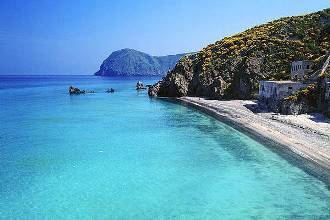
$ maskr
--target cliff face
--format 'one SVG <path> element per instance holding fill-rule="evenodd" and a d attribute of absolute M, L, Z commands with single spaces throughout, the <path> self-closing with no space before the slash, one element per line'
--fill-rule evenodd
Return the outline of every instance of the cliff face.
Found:
<path fill-rule="evenodd" d="M 103 61 L 99 71 L 95 73 L 95 75 L 106 76 L 128 76 L 164 75 L 168 71 L 174 67 L 176 63 L 184 54 L 171 55 L 167 56 L 151 56 L 145 53 L 131 49 L 123 49 L 118 51 L 113 52 L 107 59 Z"/>
<path fill-rule="evenodd" d="M 258 26 L 238 34 L 231 37 L 227 37 L 208 46 L 194 54 L 184 56 L 176 65 L 174 69 L 162 80 L 149 89 L 149 95 L 169 97 L 192 96 L 201 96 L 218 99 L 229 98 L 250 99 L 258 90 L 258 80 L 284 80 L 289 79 L 290 73 L 291 63 L 296 60 L 310 60 L 314 62 L 314 70 L 320 69 L 327 52 L 330 48 L 330 8 L 322 11 L 302 16 L 290 17 L 282 18 L 266 24 Z"/>

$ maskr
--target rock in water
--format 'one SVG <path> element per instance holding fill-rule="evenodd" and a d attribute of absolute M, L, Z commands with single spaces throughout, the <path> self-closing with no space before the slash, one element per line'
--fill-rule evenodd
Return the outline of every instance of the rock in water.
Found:
<path fill-rule="evenodd" d="M 69 93 L 70 95 L 81 94 L 85 94 L 86 93 L 85 90 L 81 90 L 78 88 L 71 86 L 69 88 Z"/>
<path fill-rule="evenodd" d="M 143 86 L 145 85 L 140 81 L 138 81 L 136 85 L 136 90 L 138 90 L 147 89 Z"/>
<path fill-rule="evenodd" d="M 154 97 L 155 97 L 159 94 L 158 93 L 160 85 L 160 82 L 159 82 L 154 85 L 148 87 L 148 95 Z"/>
<path fill-rule="evenodd" d="M 114 93 L 116 91 L 112 88 L 109 89 L 105 92 L 110 93 Z"/>

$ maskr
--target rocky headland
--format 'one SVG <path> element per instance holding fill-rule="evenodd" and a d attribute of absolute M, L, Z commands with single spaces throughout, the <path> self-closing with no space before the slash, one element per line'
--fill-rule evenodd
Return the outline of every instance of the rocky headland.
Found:
<path fill-rule="evenodd" d="M 299 161 L 303 159 L 309 163 L 300 163 L 329 182 L 330 178 L 330 120 L 319 113 L 295 116 L 291 115 L 282 115 L 270 112 L 264 112 L 256 101 L 250 101 L 257 99 L 259 95 L 259 80 L 272 80 L 277 81 L 290 80 L 291 67 L 292 61 L 303 60 L 312 61 L 311 71 L 306 75 L 306 87 L 299 90 L 281 100 L 280 111 L 286 114 L 299 114 L 308 112 L 317 111 L 330 115 L 329 85 L 330 79 L 330 8 L 318 12 L 301 16 L 286 17 L 250 29 L 238 34 L 223 39 L 207 46 L 197 53 L 187 55 L 181 58 L 174 68 L 160 81 L 149 88 L 148 92 L 149 96 L 166 97 L 174 97 L 182 103 L 196 108 L 234 126 L 259 139 L 267 142 L 267 146 L 271 146 L 284 152 L 283 156 L 292 155 Z"/>
<path fill-rule="evenodd" d="M 290 76 L 291 63 L 296 60 L 309 60 L 313 62 L 313 73 L 317 73 L 321 75 L 320 70 L 327 57 L 327 53 L 330 48 L 330 8 L 325 10 L 306 15 L 282 18 L 250 29 L 230 37 L 228 37 L 209 45 L 197 53 L 187 55 L 180 59 L 174 68 L 164 78 L 149 89 L 149 95 L 163 97 L 175 97 L 192 96 L 205 97 L 213 99 L 249 99 L 254 98 L 258 95 L 259 80 L 288 80 Z"/>

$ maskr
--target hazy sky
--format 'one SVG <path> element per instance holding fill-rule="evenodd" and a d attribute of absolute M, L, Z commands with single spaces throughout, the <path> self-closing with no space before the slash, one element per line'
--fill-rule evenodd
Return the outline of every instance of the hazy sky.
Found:
<path fill-rule="evenodd" d="M 92 74 L 98 69 L 100 64 L 112 51 L 123 48 L 134 48 L 155 55 L 163 55 L 195 51 L 221 38 L 244 30 L 250 27 L 284 16 L 298 15 L 330 7 L 330 0 L 223 0 L 165 0 L 161 1 L 141 0 L 132 1 L 126 0 L 96 0 L 92 1 L 82 0 L 78 1 L 58 0 L 0 0 L 0 74 Z"/>

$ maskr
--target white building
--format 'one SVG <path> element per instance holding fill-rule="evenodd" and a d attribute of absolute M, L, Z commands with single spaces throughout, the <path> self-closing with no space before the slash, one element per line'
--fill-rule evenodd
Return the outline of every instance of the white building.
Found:
<path fill-rule="evenodd" d="M 298 61 L 292 62 L 291 71 L 291 79 L 296 80 L 304 80 L 304 76 L 308 73 L 312 72 L 312 67 L 313 63 L 310 61 L 305 60 L 303 61 Z"/>
<path fill-rule="evenodd" d="M 292 94 L 299 89 L 308 86 L 305 84 L 300 82 L 288 81 L 260 81 L 259 90 L 259 99 L 263 100 L 267 99 L 274 100 L 279 100 L 284 98 Z"/>
<path fill-rule="evenodd" d="M 313 64 L 311 61 L 296 61 L 292 63 L 291 72 L 291 77 L 294 81 L 259 81 L 259 103 L 262 107 L 266 107 L 275 112 L 279 112 L 280 104 L 283 99 L 284 98 L 289 96 L 300 89 L 308 86 L 308 84 L 302 82 L 305 80 L 305 75 L 313 70 L 311 68 Z"/>

